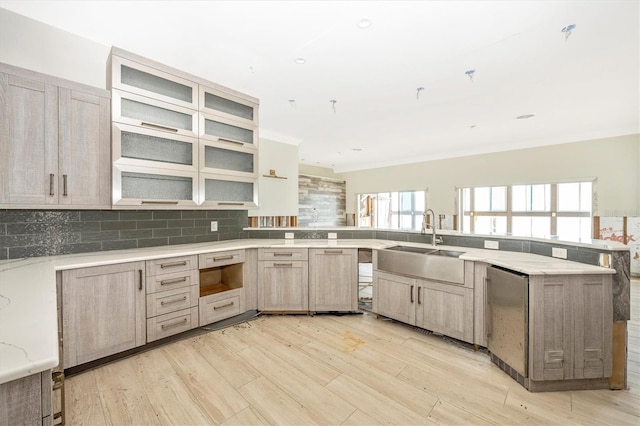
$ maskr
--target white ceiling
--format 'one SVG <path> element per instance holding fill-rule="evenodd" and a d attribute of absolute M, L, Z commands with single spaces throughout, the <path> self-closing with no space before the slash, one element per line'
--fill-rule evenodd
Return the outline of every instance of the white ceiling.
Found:
<path fill-rule="evenodd" d="M 300 162 L 344 171 L 635 133 L 640 129 L 640 6 L 639 0 L 545 1 L 229 1 L 0 1 L 2 7 L 106 45 L 114 45 L 260 98 L 260 135 L 273 140 L 300 144 Z M 373 24 L 367 29 L 359 29 L 357 23 L 365 17 Z M 568 38 L 561 30 L 572 23 L 576 26 Z M 515 120 L 521 114 L 535 114 L 534 118 Z M 297 56 L 307 59 L 303 66 L 295 62 Z M 464 72 L 474 69 L 473 82 Z M 424 87 L 417 100 L 417 87 Z"/>

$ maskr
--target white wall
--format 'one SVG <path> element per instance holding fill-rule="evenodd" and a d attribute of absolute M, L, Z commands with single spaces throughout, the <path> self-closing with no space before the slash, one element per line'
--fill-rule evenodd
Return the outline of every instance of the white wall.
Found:
<path fill-rule="evenodd" d="M 104 89 L 106 85 L 106 63 L 110 47 L 78 36 L 1 8 L 0 9 L 0 61 L 12 65 Z"/>
<path fill-rule="evenodd" d="M 488 185 L 573 181 L 597 178 L 597 209 L 593 215 L 610 216 L 636 216 L 640 214 L 640 134 L 626 136 L 479 155 L 343 173 L 339 175 L 347 181 L 347 214 L 355 211 L 355 194 L 373 192 L 428 189 L 428 205 L 439 214 L 455 214 L 455 196 L 457 187 Z"/>
<path fill-rule="evenodd" d="M 249 216 L 298 216 L 298 146 L 283 143 L 261 138 L 259 142 L 259 209 L 248 211 Z M 274 169 L 277 175 L 288 179 L 276 179 L 263 176 L 269 174 L 270 169 Z"/>

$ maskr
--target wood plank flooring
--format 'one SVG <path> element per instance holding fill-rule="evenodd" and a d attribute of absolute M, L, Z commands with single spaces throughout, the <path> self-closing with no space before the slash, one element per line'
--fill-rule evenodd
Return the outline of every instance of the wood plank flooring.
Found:
<path fill-rule="evenodd" d="M 372 314 L 341 316 L 264 316 L 236 326 L 184 339 L 71 377 L 66 380 L 67 425 L 242 425 L 265 424 L 298 425 L 450 424 L 455 425 L 535 424 L 640 425 L 640 280 L 632 280 L 632 319 L 629 323 L 628 390 L 610 390 L 543 393 L 530 393 L 493 365 L 486 354 L 454 340 L 431 335 L 392 321 L 378 319 Z"/>

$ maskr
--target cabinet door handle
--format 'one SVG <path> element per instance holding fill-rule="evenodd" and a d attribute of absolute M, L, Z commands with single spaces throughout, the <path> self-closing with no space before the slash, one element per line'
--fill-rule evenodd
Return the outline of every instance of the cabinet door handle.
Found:
<path fill-rule="evenodd" d="M 159 266 L 162 268 L 166 268 L 180 266 L 185 266 L 187 265 L 187 261 L 176 261 L 178 262 L 174 262 L 164 263 Z"/>
<path fill-rule="evenodd" d="M 174 327 L 179 326 L 187 322 L 188 320 L 187 318 L 183 318 L 182 320 L 169 324 L 165 324 L 161 325 L 161 327 L 163 330 Z"/>
<path fill-rule="evenodd" d="M 244 203 L 240 202 L 218 202 L 218 205 L 225 206 L 244 206 Z"/>
<path fill-rule="evenodd" d="M 63 196 L 68 196 L 67 185 L 67 175 L 65 174 L 63 174 Z"/>
<path fill-rule="evenodd" d="M 161 306 L 165 306 L 165 305 L 177 303 L 186 301 L 188 297 L 184 296 L 183 297 L 179 299 L 175 299 L 170 301 L 161 301 Z"/>
<path fill-rule="evenodd" d="M 421 288 L 422 287 L 418 286 L 417 295 L 418 304 L 421 304 Z"/>
<path fill-rule="evenodd" d="M 214 310 L 222 309 L 228 307 L 235 305 L 233 301 L 226 304 L 218 306 L 214 306 Z"/>
<path fill-rule="evenodd" d="M 173 284 L 187 281 L 187 277 L 181 277 L 179 278 L 169 279 L 160 281 L 160 285 L 162 286 L 163 285 Z"/>
<path fill-rule="evenodd" d="M 273 266 L 276 267 L 291 267 L 294 265 L 291 263 L 274 263 Z"/>
<path fill-rule="evenodd" d="M 342 254 L 343 252 L 343 250 L 332 250 L 328 249 L 330 250 L 324 250 L 324 253 L 327 254 Z"/>
<path fill-rule="evenodd" d="M 142 199 L 141 204 L 160 205 L 177 205 L 178 203 L 178 201 L 155 201 L 147 200 L 143 200 Z"/>
<path fill-rule="evenodd" d="M 178 129 L 170 127 L 154 124 L 153 123 L 141 122 L 141 126 L 149 127 L 161 130 L 169 131 L 178 133 Z"/>
<path fill-rule="evenodd" d="M 229 143 L 237 145 L 244 146 L 244 143 L 242 142 L 231 140 L 223 138 L 218 138 L 218 141 L 222 142 Z"/>
<path fill-rule="evenodd" d="M 229 260 L 234 258 L 234 256 L 232 255 L 225 255 L 227 256 L 213 257 L 213 261 Z"/>
<path fill-rule="evenodd" d="M 484 305 L 485 333 L 487 338 L 492 337 L 492 330 L 491 311 L 490 300 L 487 296 L 489 279 L 488 277 L 484 277 L 484 290 L 483 295 Z"/>
<path fill-rule="evenodd" d="M 410 302 L 413 303 L 414 303 L 414 294 L 413 296 L 414 289 L 414 285 L 411 285 L 410 290 Z"/>
<path fill-rule="evenodd" d="M 274 252 L 273 255 L 274 257 L 279 256 L 293 257 L 293 253 L 291 252 Z"/>
<path fill-rule="evenodd" d="M 50 196 L 54 196 L 55 195 L 54 190 L 54 174 L 49 174 L 49 194 Z"/>
<path fill-rule="evenodd" d="M 141 291 L 143 288 L 143 271 L 144 270 L 140 269 L 138 271 L 139 284 L 138 289 Z"/>

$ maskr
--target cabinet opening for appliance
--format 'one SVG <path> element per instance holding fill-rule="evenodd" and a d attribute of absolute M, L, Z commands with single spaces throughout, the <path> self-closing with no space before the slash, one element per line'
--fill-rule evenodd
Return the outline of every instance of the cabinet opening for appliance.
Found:
<path fill-rule="evenodd" d="M 200 270 L 200 297 L 223 292 L 235 289 L 239 289 L 243 287 L 243 262 L 234 264 L 209 268 Z"/>

